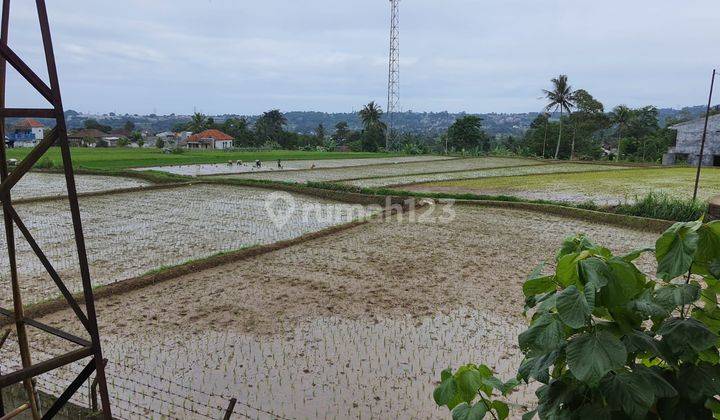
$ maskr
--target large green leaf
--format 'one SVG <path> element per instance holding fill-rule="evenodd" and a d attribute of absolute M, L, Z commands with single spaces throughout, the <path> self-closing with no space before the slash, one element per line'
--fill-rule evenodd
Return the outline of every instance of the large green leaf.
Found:
<path fill-rule="evenodd" d="M 457 400 L 458 392 L 457 384 L 449 368 L 442 372 L 443 379 L 439 386 L 433 391 L 433 397 L 437 405 L 442 406 L 447 405 L 451 409 L 455 406 L 450 406 L 453 402 Z"/>
<path fill-rule="evenodd" d="M 482 420 L 485 416 L 487 412 L 487 407 L 483 401 L 480 401 L 475 404 L 471 406 L 467 403 L 463 403 L 459 405 L 452 410 L 452 420 Z"/>
<path fill-rule="evenodd" d="M 531 378 L 543 383 L 547 384 L 550 380 L 549 368 L 555 363 L 561 352 L 557 350 L 538 357 L 524 359 L 518 371 L 518 377 L 528 382 Z"/>
<path fill-rule="evenodd" d="M 575 285 L 572 285 L 558 293 L 557 298 L 556 305 L 560 319 L 567 325 L 576 329 L 584 327 L 588 321 L 593 309 L 584 296 Z"/>
<path fill-rule="evenodd" d="M 483 381 L 483 375 L 473 365 L 467 365 L 459 368 L 455 375 L 455 377 L 457 388 L 462 400 L 469 403 L 474 400 L 480 388 L 484 386 Z"/>
<path fill-rule="evenodd" d="M 645 386 L 653 392 L 656 398 L 671 398 L 678 395 L 677 391 L 662 375 L 663 370 L 656 367 L 649 367 L 639 364 L 634 367 L 634 373 L 640 376 L 645 382 Z"/>
<path fill-rule="evenodd" d="M 720 279 L 720 273 L 718 269 L 718 263 L 720 260 L 720 221 L 715 221 L 702 225 L 697 232 L 699 236 L 697 250 L 694 257 L 694 262 L 692 268 L 693 272 L 702 275 L 712 275 L 716 278 Z"/>
<path fill-rule="evenodd" d="M 654 318 L 667 318 L 675 308 L 674 299 L 661 301 L 658 301 L 655 297 L 653 291 L 648 289 L 635 299 L 629 302 L 629 307 L 633 310 L 643 315 L 645 319 Z"/>
<path fill-rule="evenodd" d="M 665 307 L 670 307 L 672 308 L 692 303 L 699 299 L 701 290 L 699 285 L 690 283 L 692 284 L 672 284 L 661 287 L 656 290 L 654 300 Z"/>
<path fill-rule="evenodd" d="M 554 280 L 554 276 L 544 276 L 528 279 L 523 285 L 523 293 L 527 297 L 549 292 L 556 290 L 556 285 Z"/>
<path fill-rule="evenodd" d="M 624 371 L 611 375 L 603 381 L 600 390 L 607 400 L 609 405 L 615 409 L 621 409 L 629 419 L 644 419 L 650 408 L 655 403 L 655 396 L 652 390 L 647 385 L 645 380 L 638 374 Z"/>
<path fill-rule="evenodd" d="M 580 274 L 583 284 L 592 283 L 595 285 L 598 290 L 608 284 L 613 274 L 606 262 L 598 258 L 589 258 L 579 262 Z"/>
<path fill-rule="evenodd" d="M 640 294 L 645 290 L 646 278 L 633 264 L 618 258 L 614 258 L 607 261 L 608 266 L 613 274 L 608 280 L 607 285 L 600 290 L 601 303 L 597 305 L 609 307 L 618 306 L 623 306 L 628 302 Z"/>
<path fill-rule="evenodd" d="M 678 390 L 683 397 L 695 402 L 703 402 L 708 398 L 720 394 L 720 366 L 706 363 L 701 363 L 697 365 L 691 364 L 683 364 L 679 372 L 677 384 Z"/>
<path fill-rule="evenodd" d="M 531 351 L 540 354 L 544 354 L 554 350 L 564 343 L 565 336 L 563 324 L 555 314 L 545 313 L 534 320 L 530 327 L 519 335 L 519 346 L 524 351 Z"/>
<path fill-rule="evenodd" d="M 699 237 L 698 230 L 702 224 L 700 221 L 685 223 L 676 223 L 664 233 L 656 242 L 656 258 L 658 263 L 657 274 L 659 278 L 668 281 L 685 273 L 689 270 L 698 247 Z"/>
<path fill-rule="evenodd" d="M 494 409 L 497 414 L 498 420 L 504 420 L 508 418 L 509 414 L 509 406 L 504 402 L 497 400 L 496 400 L 492 402 L 492 409 Z"/>
<path fill-rule="evenodd" d="M 624 365 L 627 358 L 627 350 L 621 341 L 613 335 L 605 331 L 593 331 L 579 336 L 570 341 L 567 347 L 567 360 L 570 371 L 577 379 L 591 386 L 595 386 L 608 372 Z"/>
<path fill-rule="evenodd" d="M 580 253 L 573 253 L 565 255 L 558 260 L 555 279 L 563 286 L 566 287 L 573 284 L 577 284 L 579 280 L 578 263 L 589 256 L 589 254 L 586 250 Z"/>
<path fill-rule="evenodd" d="M 718 336 L 709 329 L 706 325 L 694 318 L 670 318 L 665 321 L 658 330 L 658 334 L 663 337 L 663 341 L 667 344 L 670 350 L 684 360 L 692 360 L 696 354 L 701 352 L 715 345 Z"/>

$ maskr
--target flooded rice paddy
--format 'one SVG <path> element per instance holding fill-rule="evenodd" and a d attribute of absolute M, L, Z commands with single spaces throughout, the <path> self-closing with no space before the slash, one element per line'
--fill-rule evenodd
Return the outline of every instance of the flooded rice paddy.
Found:
<path fill-rule="evenodd" d="M 287 170 L 297 170 L 362 166 L 384 164 L 394 164 L 456 159 L 452 157 L 423 155 L 417 156 L 405 156 L 381 158 L 347 159 L 288 160 L 282 160 L 280 168 L 277 161 L 262 161 L 259 168 L 255 167 L 255 161 L 247 161 L 241 162 L 237 161 L 215 164 L 200 164 L 135 168 L 134 170 L 141 171 L 152 170 L 187 176 L 198 176 L 224 174 L 236 174 L 260 172 L 271 172 Z"/>
<path fill-rule="evenodd" d="M 423 174 L 441 172 L 472 170 L 490 168 L 533 165 L 542 165 L 543 163 L 533 159 L 510 158 L 489 157 L 487 158 L 467 158 L 447 160 L 366 166 L 360 167 L 332 168 L 319 170 L 267 172 L 251 173 L 228 176 L 228 178 L 258 179 L 299 183 L 314 182 L 343 181 L 363 178 L 384 177 L 417 174 Z"/>
<path fill-rule="evenodd" d="M 292 199 L 292 203 L 281 200 L 267 201 L 273 198 L 271 190 L 201 185 L 195 186 L 80 198 L 83 222 L 93 284 L 102 285 L 137 276 L 154 269 L 249 246 L 272 243 L 293 238 L 350 221 L 362 214 L 363 207 L 287 193 L 283 197 Z M 81 289 L 69 211 L 64 201 L 48 201 L 16 205 L 16 210 L 72 292 Z M 25 303 L 29 304 L 54 296 L 58 291 L 24 238 L 17 241 L 18 263 Z M 0 261 L 0 305 L 5 306 L 11 301 L 7 258 Z M 7 253 L 4 235 L 0 241 L 0 254 Z M 280 218 L 277 223 L 271 218 L 275 215 Z"/>
<path fill-rule="evenodd" d="M 31 172 L 24 175 L 12 190 L 12 197 L 14 200 L 41 197 L 67 195 L 66 183 L 64 174 Z M 75 175 L 76 186 L 78 193 L 107 191 L 130 188 L 142 187 L 151 185 L 149 182 L 138 179 L 123 177 L 117 177 L 93 175 Z"/>
<path fill-rule="evenodd" d="M 629 167 L 593 164 L 562 163 L 558 164 L 533 165 L 490 169 L 482 169 L 469 171 L 414 175 L 350 180 L 342 183 L 366 188 L 395 186 L 451 180 L 478 179 L 496 177 L 512 177 L 524 175 L 534 175 L 556 173 L 611 171 L 629 169 Z M 415 185 L 409 190 L 422 191 L 434 191 L 434 183 L 425 185 Z M 522 182 L 522 178 L 511 178 L 516 179 L 518 183 Z M 457 190 L 456 193 L 470 192 Z M 497 195 L 504 193 L 500 191 Z"/>
<path fill-rule="evenodd" d="M 237 398 L 236 416 L 265 419 L 360 418 L 448 418 L 447 412 L 436 408 L 430 396 L 442 369 L 470 362 L 488 363 L 503 380 L 513 376 L 521 360 L 515 339 L 526 323 L 520 316 L 523 304 L 521 286 L 526 276 L 540 261 L 551 260 L 564 236 L 582 232 L 619 253 L 652 243 L 657 235 L 533 212 L 457 205 L 452 223 L 411 221 L 409 217 L 381 219 L 291 247 L 187 275 L 121 295 L 104 298 L 97 302 L 113 404 L 119 418 L 220 418 L 230 398 Z M 40 388 L 55 392 L 70 380 L 69 370 L 39 377 Z M 76 332 L 80 329 L 68 310 L 47 316 L 43 321 Z M 524 389 L 508 398 L 516 416 L 532 396 L 532 389 Z M 33 336 L 38 361 L 51 346 Z M 3 357 L 3 369 L 11 368 L 18 360 Z M 85 404 L 87 390 L 82 389 L 75 401 Z M 82 366 L 75 365 L 69 369 L 76 373 Z"/>
<path fill-rule="evenodd" d="M 516 337 L 523 329 L 523 320 L 502 318 L 475 310 L 461 309 L 449 313 L 422 317 L 401 317 L 353 320 L 336 317 L 324 317 L 281 328 L 281 332 L 271 335 L 218 332 L 175 334 L 157 331 L 145 336 L 120 337 L 104 334 L 105 355 L 109 360 L 107 370 L 114 415 L 119 418 L 221 418 L 230 398 L 238 398 L 236 412 L 240 417 L 275 419 L 401 418 L 428 419 L 447 417 L 445 412 L 434 405 L 431 396 L 442 369 L 471 362 L 482 361 L 494 369 L 498 376 L 507 379 L 514 377 L 522 357 L 516 345 Z M 40 389 L 57 394 L 82 368 L 81 363 L 39 378 Z M 506 398 L 518 413 L 531 400 L 533 389 L 524 388 Z M 84 405 L 87 392 L 84 388 L 75 399 Z M 20 362 L 4 363 L 3 369 L 17 368 Z M 3 358 L 12 356 L 8 350 Z"/>

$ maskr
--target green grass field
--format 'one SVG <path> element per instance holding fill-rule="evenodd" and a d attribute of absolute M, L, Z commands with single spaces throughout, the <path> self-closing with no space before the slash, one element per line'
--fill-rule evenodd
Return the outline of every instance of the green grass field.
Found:
<path fill-rule="evenodd" d="M 513 176 L 428 183 L 414 186 L 414 190 L 444 192 L 486 194 L 502 194 L 534 199 L 581 202 L 590 199 L 600 204 L 627 201 L 634 201 L 636 197 L 642 197 L 651 192 L 662 192 L 676 198 L 692 198 L 696 170 L 692 168 L 677 168 L 654 168 L 613 171 Z M 698 197 L 704 199 L 720 194 L 720 168 L 703 168 Z"/>
<path fill-rule="evenodd" d="M 73 167 L 94 170 L 119 170 L 136 167 L 209 163 L 221 163 L 233 160 L 253 161 L 258 160 L 296 160 L 345 159 L 355 159 L 399 156 L 402 154 L 338 152 L 293 151 L 281 150 L 251 152 L 243 151 L 186 151 L 181 154 L 163 154 L 161 150 L 153 148 L 149 149 L 114 148 L 72 148 Z M 61 164 L 60 149 L 53 146 L 41 160 L 45 164 L 48 160 L 56 167 Z M 30 152 L 31 148 L 8 149 L 8 158 L 21 160 Z"/>

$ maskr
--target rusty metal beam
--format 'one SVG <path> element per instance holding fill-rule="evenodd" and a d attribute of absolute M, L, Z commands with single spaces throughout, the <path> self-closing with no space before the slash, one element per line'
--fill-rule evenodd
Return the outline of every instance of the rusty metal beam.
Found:
<path fill-rule="evenodd" d="M 55 369 L 88 357 L 92 357 L 85 369 L 65 390 L 43 418 L 51 418 L 76 393 L 82 383 L 95 371 L 102 404 L 103 419 L 112 419 L 94 299 L 71 156 L 68 140 L 57 71 L 45 1 L 35 0 L 42 39 L 42 44 L 48 72 L 49 86 L 8 46 L 10 0 L 2 0 L 2 20 L 0 31 L 0 137 L 4 137 L 4 119 L 8 117 L 34 117 L 55 119 L 55 128 L 9 173 L 7 166 L 7 158 L 4 142 L 0 142 L 0 201 L 2 205 L 13 292 L 13 311 L 0 308 L 0 314 L 14 319 L 21 351 L 22 369 L 0 376 L 0 389 L 21 381 L 25 383 L 33 418 L 40 419 L 32 386 L 32 378 Z M 12 206 L 12 189 L 46 152 L 54 145 L 60 146 L 72 222 L 85 303 L 84 312 Z M 89 341 L 37 321 L 24 317 L 22 300 L 17 271 L 14 228 L 16 224 L 21 232 L 90 336 Z M 10 108 L 5 107 L 7 63 L 12 66 L 52 105 L 52 109 Z M 35 364 L 31 362 L 25 326 L 34 327 L 83 347 Z"/>
<path fill-rule="evenodd" d="M 92 355 L 95 350 L 91 347 L 83 347 L 58 356 L 45 361 L 39 362 L 27 368 L 25 368 L 0 376 L 0 388 L 4 388 L 17 383 L 43 374 L 58 368 L 83 359 Z"/>

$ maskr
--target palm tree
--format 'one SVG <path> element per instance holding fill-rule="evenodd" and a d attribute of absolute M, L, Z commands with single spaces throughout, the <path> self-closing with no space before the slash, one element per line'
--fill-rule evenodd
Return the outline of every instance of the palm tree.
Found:
<path fill-rule="evenodd" d="M 206 129 L 208 124 L 208 118 L 204 114 L 195 112 L 188 125 L 188 129 L 194 133 L 198 133 Z"/>
<path fill-rule="evenodd" d="M 564 111 L 571 112 L 571 108 L 575 107 L 574 100 L 574 93 L 571 86 L 568 83 L 566 75 L 559 75 L 558 78 L 553 78 L 551 81 L 553 85 L 553 89 L 551 91 L 547 90 L 542 90 L 548 100 L 548 105 L 546 106 L 546 110 L 555 112 L 559 110 L 560 112 L 560 124 L 557 144 L 556 146 L 555 159 L 558 159 L 562 137 L 562 119 Z"/>
<path fill-rule="evenodd" d="M 381 120 L 383 112 L 381 108 L 373 101 L 368 104 L 364 106 L 362 110 L 359 113 L 362 122 L 366 130 L 378 127 L 385 130 L 386 126 Z"/>
<path fill-rule="evenodd" d="M 618 161 L 621 156 L 621 137 L 623 129 L 627 127 L 628 124 L 632 117 L 632 110 L 628 107 L 624 105 L 617 105 L 613 110 L 610 115 L 612 123 L 618 125 L 617 133 L 618 157 Z"/>

